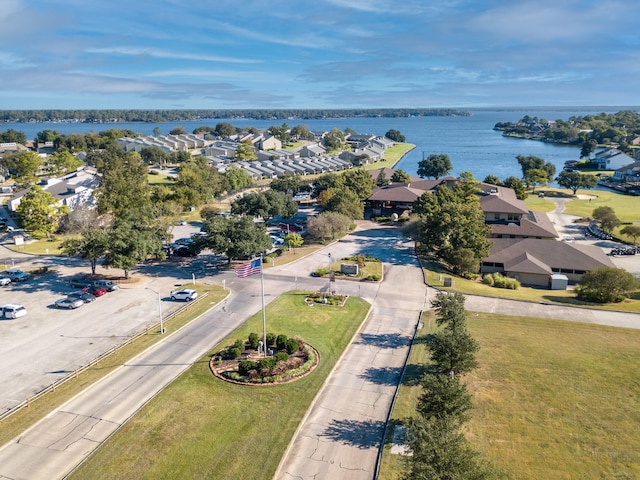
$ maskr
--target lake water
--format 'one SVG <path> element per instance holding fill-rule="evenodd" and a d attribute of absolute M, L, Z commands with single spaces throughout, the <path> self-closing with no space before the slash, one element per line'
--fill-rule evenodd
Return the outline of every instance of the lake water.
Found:
<path fill-rule="evenodd" d="M 481 180 L 491 174 L 503 179 L 509 176 L 522 177 L 522 171 L 516 159 L 516 155 L 535 155 L 555 165 L 560 172 L 566 160 L 578 160 L 580 148 L 552 144 L 536 141 L 504 137 L 492 128 L 499 121 L 517 121 L 526 114 L 551 120 L 564 119 L 577 115 L 597 114 L 601 111 L 527 110 L 514 111 L 475 111 L 468 117 L 367 118 L 351 118 L 308 120 L 291 120 L 287 122 L 290 127 L 303 124 L 313 131 L 350 128 L 359 133 L 383 135 L 390 129 L 399 130 L 406 138 L 407 142 L 415 144 L 416 148 L 405 156 L 396 167 L 416 175 L 419 161 L 433 153 L 447 153 L 453 165 L 452 175 L 456 176 L 465 171 L 471 171 L 477 180 Z M 164 135 L 180 124 L 188 133 L 200 126 L 207 125 L 213 127 L 220 122 L 227 122 L 239 127 L 252 126 L 260 129 L 275 125 L 282 125 L 283 121 L 238 119 L 206 120 L 164 123 L 129 123 L 107 124 L 59 123 L 10 123 L 0 124 L 0 132 L 10 128 L 24 132 L 28 139 L 33 139 L 38 132 L 47 129 L 56 130 L 63 134 L 97 132 L 113 128 L 127 129 L 147 135 L 152 135 L 154 128 L 158 127 Z"/>

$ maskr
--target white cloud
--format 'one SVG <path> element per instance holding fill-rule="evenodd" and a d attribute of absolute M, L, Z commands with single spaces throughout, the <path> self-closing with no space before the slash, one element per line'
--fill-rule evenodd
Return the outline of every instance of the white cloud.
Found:
<path fill-rule="evenodd" d="M 236 57 L 230 57 L 191 53 L 187 52 L 176 52 L 144 47 L 110 47 L 106 48 L 90 48 L 85 51 L 88 53 L 94 53 L 114 55 L 133 56 L 147 56 L 159 58 L 201 61 L 245 64 L 260 63 L 260 60 L 256 60 Z"/>

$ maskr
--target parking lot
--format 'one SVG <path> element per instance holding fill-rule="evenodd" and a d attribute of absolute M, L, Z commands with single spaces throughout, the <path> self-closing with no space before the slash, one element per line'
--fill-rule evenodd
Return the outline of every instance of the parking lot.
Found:
<path fill-rule="evenodd" d="M 122 284 L 120 289 L 108 293 L 76 309 L 60 309 L 53 303 L 75 289 L 68 284 L 70 279 L 90 272 L 89 262 L 62 257 L 41 257 L 17 254 L 0 245 L 0 264 L 28 271 L 48 266 L 48 273 L 32 276 L 29 280 L 0 287 L 0 305 L 19 304 L 26 306 L 27 315 L 17 319 L 0 318 L 0 383 L 3 387 L 0 397 L 0 413 L 8 410 L 74 370 L 89 363 L 104 352 L 158 322 L 158 293 L 164 315 L 184 305 L 180 302 L 172 302 L 169 293 L 180 286 L 191 284 L 194 274 L 188 262 L 175 262 L 145 266 L 132 275 L 136 282 Z M 99 267 L 97 273 L 110 276 L 122 275 L 121 270 L 109 270 Z M 200 280 L 202 266 L 197 274 Z"/>

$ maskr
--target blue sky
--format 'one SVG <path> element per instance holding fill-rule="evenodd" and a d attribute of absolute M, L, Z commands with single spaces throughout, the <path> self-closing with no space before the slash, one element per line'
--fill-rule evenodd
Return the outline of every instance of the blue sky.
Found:
<path fill-rule="evenodd" d="M 611 0 L 354 0 L 235 0 L 0 0 L 0 109 L 144 108 L 159 109 L 447 107 L 640 105 L 638 82 L 640 75 L 640 2 Z"/>

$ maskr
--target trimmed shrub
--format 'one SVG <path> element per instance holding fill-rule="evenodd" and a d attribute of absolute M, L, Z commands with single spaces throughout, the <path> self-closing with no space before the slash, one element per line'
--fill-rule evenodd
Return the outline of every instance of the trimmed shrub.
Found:
<path fill-rule="evenodd" d="M 284 362 L 288 361 L 289 357 L 289 354 L 286 352 L 278 352 L 274 357 L 277 363 L 278 362 Z"/>
<path fill-rule="evenodd" d="M 489 274 L 485 274 L 483 278 L 483 283 L 487 285 L 492 286 L 494 285 L 494 281 L 493 276 L 490 272 Z"/>
<path fill-rule="evenodd" d="M 258 334 L 253 332 L 249 334 L 248 338 L 248 342 L 251 348 L 256 349 L 260 340 L 260 338 Z"/>
<path fill-rule="evenodd" d="M 287 335 L 281 334 L 277 336 L 276 341 L 276 347 L 279 351 L 286 350 L 286 346 L 288 339 Z"/>
<path fill-rule="evenodd" d="M 290 338 L 286 340 L 285 345 L 286 352 L 289 354 L 292 354 L 298 351 L 299 347 L 298 342 L 295 338 Z"/>
<path fill-rule="evenodd" d="M 244 349 L 244 341 L 240 339 L 237 339 L 232 347 L 240 349 L 242 352 Z"/>
<path fill-rule="evenodd" d="M 229 348 L 228 352 L 231 359 L 235 359 L 241 356 L 242 355 L 242 351 L 241 349 L 234 346 L 234 347 Z"/>
<path fill-rule="evenodd" d="M 266 334 L 266 338 L 267 346 L 269 347 L 274 345 L 276 340 L 276 334 L 272 333 L 268 333 Z"/>
<path fill-rule="evenodd" d="M 241 376 L 249 376 L 249 372 L 252 370 L 256 370 L 256 363 L 252 361 L 248 360 L 244 360 L 239 362 L 238 367 L 238 374 Z"/>

